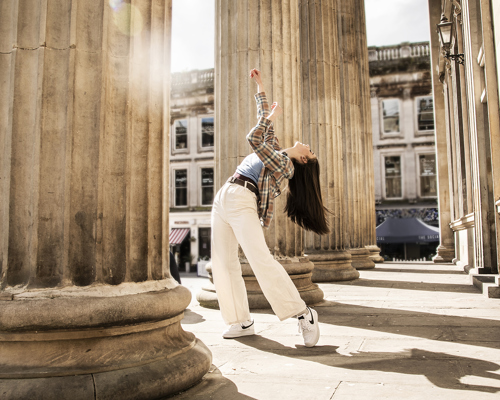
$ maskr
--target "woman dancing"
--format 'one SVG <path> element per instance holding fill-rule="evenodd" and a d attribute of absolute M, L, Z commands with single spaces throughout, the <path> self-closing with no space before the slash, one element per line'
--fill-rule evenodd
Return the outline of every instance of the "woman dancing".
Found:
<path fill-rule="evenodd" d="M 223 332 L 223 338 L 233 338 L 255 334 L 254 322 L 251 318 L 245 285 L 238 256 L 238 242 L 241 246 L 265 296 L 280 321 L 296 315 L 305 346 L 312 347 L 319 341 L 318 313 L 307 306 L 300 296 L 290 277 L 281 264 L 274 259 L 266 243 L 262 227 L 267 228 L 273 216 L 274 198 L 280 195 L 280 185 L 284 179 L 289 179 L 285 210 L 290 219 L 305 229 L 321 234 L 329 233 L 325 215 L 326 210 L 322 202 L 319 178 L 319 167 L 316 155 L 310 150 L 309 146 L 298 142 L 291 148 L 281 149 L 272 124 L 283 111 L 277 103 L 273 103 L 270 110 L 266 97 L 260 71 L 252 69 L 249 76 L 258 84 L 258 92 L 255 97 L 257 103 L 258 123 L 246 136 L 253 150 L 237 168 L 235 173 L 218 192 L 214 200 L 212 212 L 212 273 L 222 317 L 229 328 Z"/>

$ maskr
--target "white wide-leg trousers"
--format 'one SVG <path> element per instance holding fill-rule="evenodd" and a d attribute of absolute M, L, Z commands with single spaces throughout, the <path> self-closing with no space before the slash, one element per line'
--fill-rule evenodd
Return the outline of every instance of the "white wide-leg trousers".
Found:
<path fill-rule="evenodd" d="M 278 318 L 283 320 L 304 312 L 306 307 L 290 277 L 281 264 L 274 259 L 268 248 L 257 212 L 256 195 L 249 190 L 236 184 L 226 183 L 216 195 L 212 211 L 212 275 L 222 316 L 226 324 L 230 325 L 251 320 L 246 289 L 238 256 L 238 243 L 240 244 L 264 294 Z"/>

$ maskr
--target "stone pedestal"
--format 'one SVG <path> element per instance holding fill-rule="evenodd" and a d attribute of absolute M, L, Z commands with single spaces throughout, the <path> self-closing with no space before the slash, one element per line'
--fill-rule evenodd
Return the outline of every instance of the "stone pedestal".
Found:
<path fill-rule="evenodd" d="M 0 70 L 4 90 L 0 106 L 0 139 L 2 155 L 0 162 L 0 346 L 0 391 L 2 399 L 139 399 L 162 398 L 191 386 L 202 378 L 211 366 L 211 352 L 191 334 L 183 331 L 180 322 L 191 298 L 190 292 L 169 276 L 168 234 L 169 164 L 169 103 L 171 2 L 144 1 L 118 4 L 113 8 L 106 2 L 83 0 L 76 2 L 48 2 L 29 1 L 2 6 L 1 19 L 3 30 L 0 39 Z"/>
<path fill-rule="evenodd" d="M 351 255 L 348 251 L 325 252 L 308 254 L 309 259 L 314 263 L 314 268 L 312 278 L 314 282 L 324 282 L 345 281 L 359 278 L 359 272 L 352 266 Z"/>
<path fill-rule="evenodd" d="M 437 249 L 437 253 L 435 257 L 432 258 L 433 262 L 438 263 L 447 263 L 452 262 L 455 258 L 455 248 L 453 247 L 447 247 L 442 244 L 440 244 Z"/>
<path fill-rule="evenodd" d="M 0 333 L 0 356 L 2 363 L 0 370 L 0 390 L 3 399 L 54 399 L 59 398 L 94 399 L 147 399 L 159 398 L 182 390 L 194 384 L 204 375 L 211 365 L 211 352 L 193 334 L 183 331 L 180 325 L 184 310 L 189 304 L 191 297 L 189 290 L 181 286 L 175 286 L 170 278 L 165 280 L 138 284 L 123 284 L 115 288 L 106 287 L 49 289 L 13 295 L 11 300 L 2 300 L 0 315 L 2 329 Z"/>
<path fill-rule="evenodd" d="M 350 248 L 349 251 L 351 255 L 352 259 L 352 266 L 358 270 L 365 269 L 369 269 L 374 268 L 375 265 L 373 260 L 370 257 L 370 251 L 366 248 Z"/>
<path fill-rule="evenodd" d="M 374 245 L 369 245 L 364 247 L 370 252 L 369 258 L 375 263 L 383 263 L 384 261 L 383 257 L 380 254 L 381 249 L 378 246 Z"/>
<path fill-rule="evenodd" d="M 290 259 L 278 260 L 286 270 L 296 287 L 302 299 L 309 305 L 313 305 L 319 303 L 323 300 L 324 295 L 321 289 L 311 281 L 312 274 L 315 269 L 315 265 L 306 257 L 298 257 L 300 258 Z M 271 307 L 264 295 L 250 266 L 243 258 L 241 261 L 242 272 L 247 292 L 250 309 L 269 309 Z M 210 282 L 206 284 L 202 291 L 198 293 L 197 299 L 202 306 L 210 308 L 219 308 L 217 297 L 211 273 L 211 264 L 207 264 L 207 271 L 209 272 Z"/>

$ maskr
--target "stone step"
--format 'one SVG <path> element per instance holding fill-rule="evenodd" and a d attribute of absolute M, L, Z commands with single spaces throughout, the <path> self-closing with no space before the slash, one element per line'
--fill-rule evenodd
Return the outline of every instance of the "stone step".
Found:
<path fill-rule="evenodd" d="M 486 297 L 493 298 L 500 298 L 500 275 L 496 274 L 484 274 L 479 275 L 471 275 L 472 282 L 474 286 L 478 288 Z"/>

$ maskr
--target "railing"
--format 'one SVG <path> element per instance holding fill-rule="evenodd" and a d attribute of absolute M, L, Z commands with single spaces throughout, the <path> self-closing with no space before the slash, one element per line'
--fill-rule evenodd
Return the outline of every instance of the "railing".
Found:
<path fill-rule="evenodd" d="M 417 43 L 403 43 L 398 45 L 392 46 L 375 47 L 375 46 L 368 47 L 369 61 L 380 61 L 393 60 L 402 58 L 417 57 L 429 57 L 430 53 L 429 42 L 419 42 Z"/>
<path fill-rule="evenodd" d="M 199 87 L 208 86 L 213 85 L 214 79 L 214 70 L 212 67 L 211 69 L 172 73 L 172 80 L 171 84 L 172 88 L 186 86 L 191 85 Z"/>

